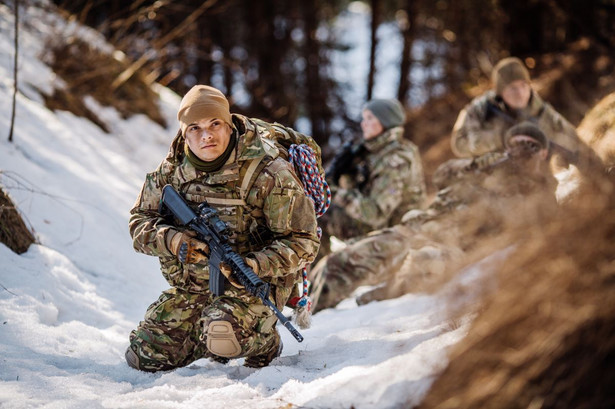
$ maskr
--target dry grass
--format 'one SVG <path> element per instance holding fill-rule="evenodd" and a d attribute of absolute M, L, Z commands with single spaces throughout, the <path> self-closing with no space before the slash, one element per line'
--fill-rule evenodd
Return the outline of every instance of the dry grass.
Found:
<path fill-rule="evenodd" d="M 562 208 L 562 212 L 532 229 L 512 230 L 510 238 L 519 245 L 496 270 L 497 291 L 483 293 L 477 316 L 464 340 L 453 349 L 448 367 L 435 382 L 420 408 L 602 408 L 615 407 L 615 278 L 615 179 L 612 174 L 598 174 L 583 181 L 581 191 Z M 585 124 L 587 131 L 596 136 L 592 146 L 609 146 L 613 142 L 600 139 L 613 134 L 612 123 L 607 131 L 602 120 L 607 111 L 612 114 L 614 107 L 604 110 L 606 103 L 597 107 L 602 114 L 588 113 Z"/>
<path fill-rule="evenodd" d="M 84 97 L 91 96 L 101 105 L 114 107 L 124 119 L 136 114 L 143 114 L 161 125 L 166 126 L 157 104 L 158 97 L 151 88 L 149 84 L 138 72 L 121 85 L 115 89 L 111 85 L 116 78 L 129 67 L 129 63 L 115 58 L 111 55 L 91 45 L 75 36 L 64 37 L 60 35 L 48 45 L 45 59 L 57 75 L 66 83 L 66 87 L 56 87 L 54 94 L 45 97 L 47 107 L 54 110 L 67 110 L 78 116 L 87 118 L 108 133 L 110 128 L 84 103 Z"/>
<path fill-rule="evenodd" d="M 35 240 L 33 233 L 27 228 L 10 197 L 0 187 L 0 241 L 12 250 L 19 254 L 24 253 Z"/>
<path fill-rule="evenodd" d="M 615 92 L 604 98 L 588 113 L 579 126 L 578 131 L 581 138 L 598 153 L 602 160 L 609 169 L 615 166 Z"/>
<path fill-rule="evenodd" d="M 585 192 L 584 199 L 570 204 L 561 217 L 543 226 L 540 233 L 527 238 L 497 271 L 498 291 L 484 298 L 479 315 L 471 327 L 467 336 L 452 352 L 450 365 L 436 381 L 421 408 L 526 408 L 532 406 L 550 408 L 614 407 L 615 395 L 611 388 L 615 383 L 615 286 L 615 205 L 612 186 L 610 182 L 593 186 Z"/>

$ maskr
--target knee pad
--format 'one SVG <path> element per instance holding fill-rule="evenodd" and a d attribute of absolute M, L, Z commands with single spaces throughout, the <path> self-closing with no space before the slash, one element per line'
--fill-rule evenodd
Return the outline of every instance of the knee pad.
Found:
<path fill-rule="evenodd" d="M 237 339 L 232 326 L 230 322 L 226 321 L 219 320 L 210 322 L 207 331 L 207 335 L 206 346 L 211 353 L 222 357 L 230 358 L 239 356 L 241 353 L 241 347 Z"/>
<path fill-rule="evenodd" d="M 130 346 L 126 351 L 125 356 L 126 361 L 129 366 L 135 369 L 140 370 L 141 370 L 138 356 L 135 352 Z"/>

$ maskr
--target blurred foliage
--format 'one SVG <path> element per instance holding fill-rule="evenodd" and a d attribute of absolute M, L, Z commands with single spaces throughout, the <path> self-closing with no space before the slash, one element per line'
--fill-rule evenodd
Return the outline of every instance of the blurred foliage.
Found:
<path fill-rule="evenodd" d="M 134 63 L 114 83 L 115 87 L 138 72 L 150 81 L 166 85 L 181 95 L 196 83 L 211 83 L 230 96 L 233 111 L 296 127 L 299 119 L 307 120 L 312 134 L 322 146 L 326 157 L 330 154 L 327 142 L 331 137 L 346 139 L 359 130 L 355 119 L 348 114 L 342 87 L 332 76 L 331 51 L 344 49 L 332 28 L 336 17 L 349 7 L 350 1 L 298 0 L 190 0 L 179 2 L 168 0 L 138 0 L 130 2 L 115 0 L 54 0 L 57 5 L 80 21 L 98 29 Z M 501 58 L 513 54 L 524 59 L 534 73 L 540 73 L 540 55 L 562 51 L 583 37 L 603 50 L 603 54 L 612 54 L 615 47 L 615 0 L 530 0 L 523 2 L 503 0 L 371 0 L 363 2 L 378 12 L 373 15 L 372 31 L 385 23 L 394 23 L 399 29 L 404 46 L 399 51 L 399 77 L 385 79 L 398 83 L 398 98 L 408 107 L 429 103 L 432 99 L 487 84 L 491 67 Z M 370 96 L 373 75 L 372 71 L 365 81 Z M 381 39 L 376 47 L 387 47 L 386 39 Z M 425 75 L 419 80 L 415 74 L 418 70 Z"/>
<path fill-rule="evenodd" d="M 46 106 L 52 109 L 67 110 L 78 116 L 87 118 L 106 132 L 111 132 L 107 125 L 97 114 L 96 109 L 87 104 L 84 98 L 89 95 L 104 106 L 114 106 L 124 119 L 136 114 L 143 114 L 162 126 L 167 126 L 156 102 L 155 93 L 139 71 L 117 86 L 106 87 L 99 84 L 113 84 L 115 80 L 131 67 L 127 61 L 95 47 L 90 43 L 76 36 L 51 38 L 47 45 L 45 54 L 43 58 L 63 81 L 63 86 L 55 88 L 53 95 L 44 95 Z"/>

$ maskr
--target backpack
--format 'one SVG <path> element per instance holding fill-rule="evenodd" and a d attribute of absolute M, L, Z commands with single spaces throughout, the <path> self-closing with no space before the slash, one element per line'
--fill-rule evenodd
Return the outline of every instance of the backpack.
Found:
<path fill-rule="evenodd" d="M 313 138 L 286 127 L 278 123 L 271 124 L 256 118 L 249 119 L 257 125 L 257 130 L 262 137 L 272 141 L 279 151 L 279 156 L 291 163 L 297 177 L 301 181 L 308 196 L 314 204 L 317 218 L 325 213 L 329 206 L 331 198 L 331 194 L 325 178 L 325 171 L 322 165 L 321 150 Z M 309 328 L 311 323 L 311 301 L 308 296 L 307 266 L 303 271 L 302 289 L 296 288 L 287 304 L 290 308 L 294 309 L 294 320 L 302 329 Z M 322 233 L 318 227 L 319 238 Z"/>

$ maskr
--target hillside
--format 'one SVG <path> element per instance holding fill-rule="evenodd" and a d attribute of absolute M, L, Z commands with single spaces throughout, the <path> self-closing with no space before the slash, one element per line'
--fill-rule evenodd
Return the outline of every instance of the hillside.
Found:
<path fill-rule="evenodd" d="M 125 71 L 121 56 L 97 32 L 65 19 L 48 8 L 32 5 L 23 17 L 14 141 L 0 140 L 0 180 L 3 233 L 14 231 L 15 213 L 5 220 L 5 204 L 9 197 L 23 219 L 28 247 L 0 245 L 0 407 L 131 408 L 167 407 L 172 408 L 310 408 L 501 407 L 572 407 L 609 407 L 615 404 L 610 387 L 615 380 L 611 363 L 615 339 L 613 290 L 615 229 L 612 180 L 601 175 L 585 180 L 565 209 L 566 217 L 516 235 L 519 246 L 509 255 L 495 254 L 497 272 L 489 276 L 479 258 L 434 290 L 358 306 L 352 296 L 334 308 L 315 314 L 311 328 L 301 331 L 306 340 L 299 345 L 282 327 L 281 332 L 284 345 L 283 355 L 261 371 L 243 367 L 241 359 L 226 366 L 204 359 L 176 371 L 151 374 L 134 371 L 123 361 L 129 333 L 143 317 L 144 311 L 168 286 L 160 274 L 157 259 L 134 253 L 127 226 L 129 213 L 145 176 L 162 159 L 174 134 L 179 95 L 137 76 L 115 95 L 109 89 L 108 79 L 95 70 L 97 64 L 115 64 L 113 73 Z M 581 135 L 612 167 L 615 132 L 613 59 L 581 42 L 566 53 L 540 56 L 535 72 L 538 91 L 578 126 Z M 409 127 L 422 152 L 428 175 L 450 154 L 449 135 L 459 109 L 485 88 L 471 87 L 443 97 L 411 113 Z M 13 42 L 9 35 L 0 37 L 0 124 L 8 131 L 11 119 Z M 72 48 L 94 50 L 94 60 L 82 63 L 90 72 L 82 78 L 74 77 L 75 59 Z M 12 34 L 14 18 L 10 8 L 0 3 L 0 31 Z M 501 291 L 482 292 L 485 276 L 498 280 Z M 127 106 L 124 91 L 148 99 Z M 61 52 L 50 58 L 51 43 Z"/>
<path fill-rule="evenodd" d="M 417 404 L 446 360 L 446 349 L 464 336 L 464 326 L 449 326 L 442 294 L 416 294 L 359 308 L 353 300 L 314 316 L 311 328 L 300 331 L 306 340 L 299 344 L 281 327 L 284 352 L 266 368 L 259 370 L 243 367 L 241 359 L 225 365 L 202 359 L 184 368 L 165 373 L 142 373 L 129 368 L 123 359 L 130 331 L 135 328 L 147 308 L 168 286 L 160 273 L 158 259 L 134 252 L 128 230 L 129 211 L 138 195 L 146 173 L 154 169 L 165 154 L 176 130 L 173 124 L 166 128 L 142 114 L 128 116 L 83 94 L 78 97 L 98 119 L 94 121 L 64 110 L 50 110 L 44 98 L 67 86 L 42 58 L 49 39 L 76 36 L 103 51 L 109 48 L 95 32 L 67 22 L 50 11 L 33 6 L 28 9 L 21 27 L 20 78 L 13 143 L 0 139 L 0 186 L 10 197 L 37 241 L 20 255 L 0 243 L 0 406 L 9 409 L 37 407 L 92 408 L 193 408 L 205 405 L 209 408 L 245 407 L 263 409 L 286 407 L 329 408 L 391 408 Z M 11 109 L 13 44 L 8 36 L 0 37 L 0 77 L 6 79 L 0 90 L 0 121 L 3 130 L 9 128 Z M 165 88 L 155 87 L 155 102 L 167 123 L 174 124 L 179 97 Z M 14 18 L 9 8 L 0 4 L 0 31 L 11 32 Z"/>

